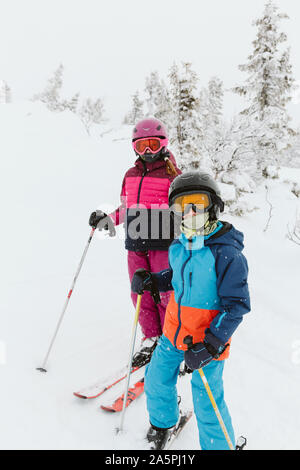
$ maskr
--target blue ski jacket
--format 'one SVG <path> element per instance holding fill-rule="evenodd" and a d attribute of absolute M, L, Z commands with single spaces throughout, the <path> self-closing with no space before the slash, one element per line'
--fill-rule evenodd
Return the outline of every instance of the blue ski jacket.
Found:
<path fill-rule="evenodd" d="M 177 349 L 187 350 L 187 346 L 182 342 L 186 335 L 192 335 L 194 343 L 203 341 L 206 328 L 210 328 L 211 332 L 225 344 L 229 341 L 232 335 L 242 320 L 244 314 L 250 311 L 250 300 L 247 280 L 248 272 L 247 260 L 242 253 L 243 247 L 243 234 L 227 222 L 218 222 L 216 230 L 210 235 L 203 237 L 197 236 L 189 241 L 183 233 L 171 245 L 169 249 L 169 269 L 154 274 L 159 291 L 173 290 L 166 312 L 163 333 Z M 225 359 L 229 353 L 228 347 L 219 359 Z"/>

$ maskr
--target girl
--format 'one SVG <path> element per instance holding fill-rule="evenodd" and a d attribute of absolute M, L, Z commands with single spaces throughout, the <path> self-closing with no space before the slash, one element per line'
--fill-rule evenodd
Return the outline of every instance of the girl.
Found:
<path fill-rule="evenodd" d="M 124 176 L 121 193 L 121 206 L 108 216 L 101 211 L 93 212 L 90 218 L 90 226 L 102 228 L 112 231 L 110 227 L 124 223 L 125 231 L 125 247 L 128 251 L 128 267 L 130 282 L 137 268 L 156 272 L 168 268 L 168 249 L 174 238 L 174 226 L 168 204 L 168 194 L 171 183 L 176 176 L 181 173 L 177 167 L 174 157 L 167 148 L 168 144 L 168 137 L 164 124 L 155 118 L 140 120 L 133 129 L 132 142 L 133 149 L 137 158 L 133 167 L 128 170 Z M 140 366 L 149 362 L 153 351 L 162 332 L 166 308 L 171 292 L 162 293 L 159 305 L 155 303 L 149 291 L 143 296 L 139 318 L 139 322 L 144 336 L 142 342 L 140 350 L 133 356 L 133 367 Z M 133 303 L 136 307 L 137 294 L 132 293 Z"/>

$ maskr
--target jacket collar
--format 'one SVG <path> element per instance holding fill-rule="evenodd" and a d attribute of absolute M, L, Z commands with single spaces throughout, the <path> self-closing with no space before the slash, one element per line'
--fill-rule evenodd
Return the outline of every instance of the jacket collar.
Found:
<path fill-rule="evenodd" d="M 150 163 L 148 162 L 144 162 L 139 156 L 135 162 L 135 166 L 140 170 L 143 172 L 147 170 L 147 171 L 151 171 L 155 170 L 159 168 L 162 168 L 166 166 L 166 163 L 162 160 L 158 160 L 154 162 Z"/>
<path fill-rule="evenodd" d="M 182 245 L 183 245 L 186 250 L 200 250 L 203 248 L 204 244 L 204 237 L 202 236 L 196 236 L 191 239 L 187 239 L 187 238 L 184 233 L 181 233 L 181 234 L 178 239 Z"/>
<path fill-rule="evenodd" d="M 205 244 L 205 241 L 210 239 L 211 237 L 215 235 L 223 228 L 223 224 L 219 221 L 216 229 L 210 234 L 206 236 L 196 236 L 191 239 L 187 239 L 187 238 L 184 233 L 181 233 L 181 234 L 178 239 L 182 244 L 185 248 L 187 250 L 201 250 Z"/>

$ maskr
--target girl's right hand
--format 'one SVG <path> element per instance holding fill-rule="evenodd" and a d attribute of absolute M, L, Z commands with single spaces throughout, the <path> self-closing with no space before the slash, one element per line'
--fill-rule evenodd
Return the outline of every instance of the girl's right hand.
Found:
<path fill-rule="evenodd" d="M 97 210 L 91 213 L 89 220 L 89 225 L 95 229 L 97 228 L 101 231 L 103 229 L 109 232 L 109 236 L 112 237 L 116 235 L 116 231 L 112 220 L 107 214 L 100 210 Z"/>

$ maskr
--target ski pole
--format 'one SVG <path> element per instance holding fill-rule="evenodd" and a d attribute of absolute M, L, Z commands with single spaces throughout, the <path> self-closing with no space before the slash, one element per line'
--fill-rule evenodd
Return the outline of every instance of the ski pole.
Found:
<path fill-rule="evenodd" d="M 201 378 L 206 390 L 209 397 L 212 405 L 221 427 L 227 442 L 230 449 L 231 450 L 235 450 L 223 420 L 220 412 L 214 398 L 204 373 L 202 369 L 198 369 Z"/>
<path fill-rule="evenodd" d="M 137 328 L 139 315 L 140 311 L 142 295 L 140 293 L 137 298 L 137 301 L 134 321 L 132 333 L 131 343 L 130 350 L 128 365 L 127 378 L 125 390 L 124 395 L 122 412 L 121 416 L 120 425 L 118 429 L 117 427 L 117 433 L 122 432 L 123 430 L 124 419 L 125 415 L 127 398 L 128 394 L 130 378 L 130 375 L 132 364 L 133 355 L 136 337 Z"/>
<path fill-rule="evenodd" d="M 62 312 L 57 325 L 48 350 L 44 360 L 41 367 L 37 368 L 38 371 L 46 373 L 47 371 L 46 367 L 48 360 L 50 354 L 55 341 L 62 322 L 69 302 L 70 298 L 72 294 L 78 277 L 83 264 L 85 258 L 96 228 L 93 228 L 91 232 L 87 243 L 82 256 L 77 270 L 72 283 L 71 287 L 69 291 L 65 302 L 63 308 Z"/>
<path fill-rule="evenodd" d="M 201 367 L 198 371 L 210 400 L 213 407 L 218 420 L 227 442 L 230 449 L 231 450 L 235 450 L 227 430 L 224 422 L 213 395 L 202 368 Z M 191 349 L 193 346 L 193 337 L 189 335 L 184 338 L 183 342 L 187 345 L 188 349 Z"/>

